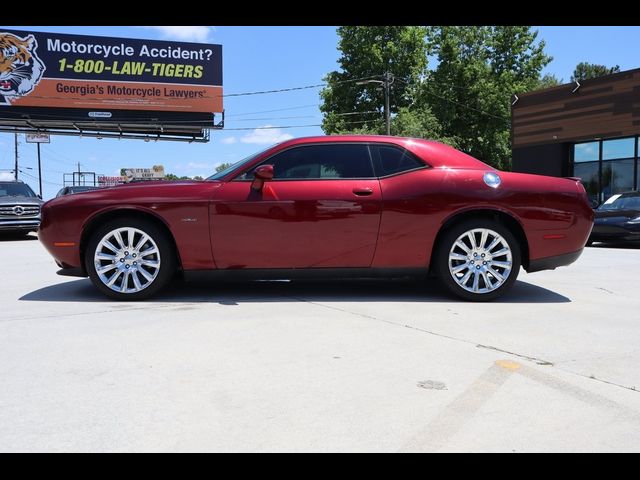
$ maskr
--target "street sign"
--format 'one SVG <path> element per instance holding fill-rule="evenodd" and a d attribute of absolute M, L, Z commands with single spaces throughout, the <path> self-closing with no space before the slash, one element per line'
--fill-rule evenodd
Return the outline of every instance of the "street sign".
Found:
<path fill-rule="evenodd" d="M 37 133 L 27 133 L 26 135 L 25 133 L 27 143 L 50 143 L 50 136 L 49 134 Z"/>

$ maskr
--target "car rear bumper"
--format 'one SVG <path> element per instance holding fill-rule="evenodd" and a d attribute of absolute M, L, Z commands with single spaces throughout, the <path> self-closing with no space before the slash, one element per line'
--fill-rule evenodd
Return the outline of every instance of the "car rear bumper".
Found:
<path fill-rule="evenodd" d="M 548 257 L 532 260 L 529 263 L 529 267 L 525 270 L 529 273 L 545 270 L 552 270 L 558 267 L 570 265 L 578 259 L 582 253 L 584 249 L 580 249 L 580 250 L 566 254 L 559 255 Z"/>

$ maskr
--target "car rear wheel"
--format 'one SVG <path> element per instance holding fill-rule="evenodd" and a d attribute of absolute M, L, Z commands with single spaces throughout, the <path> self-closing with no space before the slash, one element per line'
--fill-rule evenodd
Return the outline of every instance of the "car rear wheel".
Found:
<path fill-rule="evenodd" d="M 176 258 L 172 245 L 166 233 L 151 221 L 129 218 L 123 218 L 110 221 L 92 234 L 85 253 L 85 267 L 90 278 L 96 287 L 108 297 L 119 300 L 141 300 L 151 297 L 167 285 L 175 272 Z"/>
<path fill-rule="evenodd" d="M 448 230 L 439 243 L 435 261 L 438 275 L 445 288 L 451 293 L 466 300 L 475 301 L 486 301 L 495 299 L 505 293 L 515 283 L 521 264 L 521 257 L 519 245 L 513 234 L 502 224 L 489 220 L 473 220 L 461 223 Z"/>

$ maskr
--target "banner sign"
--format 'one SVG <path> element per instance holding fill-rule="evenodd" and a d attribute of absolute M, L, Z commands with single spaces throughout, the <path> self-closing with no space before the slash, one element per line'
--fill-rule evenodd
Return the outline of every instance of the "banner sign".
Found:
<path fill-rule="evenodd" d="M 156 165 L 151 168 L 125 168 L 123 172 L 128 181 L 136 180 L 141 179 L 163 179 L 165 176 L 164 166 L 160 165 Z"/>
<path fill-rule="evenodd" d="M 207 113 L 223 111 L 222 92 L 222 45 L 190 43 L 32 32 L 0 30 L 0 116 L 4 107 L 41 107 L 95 109 L 93 118 L 100 119 L 111 110 L 146 110 L 162 112 L 194 112 Z"/>

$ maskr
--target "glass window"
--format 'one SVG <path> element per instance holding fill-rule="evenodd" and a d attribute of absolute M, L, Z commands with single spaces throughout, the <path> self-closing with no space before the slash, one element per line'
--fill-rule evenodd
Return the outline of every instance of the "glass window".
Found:
<path fill-rule="evenodd" d="M 588 143 L 582 143 L 574 145 L 574 162 L 577 163 L 581 162 L 598 161 L 599 159 L 599 142 L 590 142 Z"/>
<path fill-rule="evenodd" d="M 5 183 L 0 183 L 0 196 L 15 196 L 36 197 L 36 195 L 33 191 L 28 185 L 18 182 L 9 182 Z"/>
<path fill-rule="evenodd" d="M 625 160 L 619 160 L 603 162 L 602 171 L 602 191 L 603 201 L 617 193 L 627 192 L 633 189 L 634 159 L 627 159 Z"/>
<path fill-rule="evenodd" d="M 274 179 L 328 179 L 351 178 L 370 178 L 375 177 L 367 145 L 345 144 L 329 144 L 327 145 L 313 145 L 296 147 L 275 155 L 263 163 L 274 165 Z"/>
<path fill-rule="evenodd" d="M 404 149 L 391 146 L 378 146 L 376 147 L 371 147 L 377 149 L 379 161 L 378 164 L 378 176 L 386 176 L 426 166 L 425 164 L 416 158 L 410 153 Z"/>
<path fill-rule="evenodd" d="M 574 176 L 581 178 L 583 184 L 591 201 L 600 202 L 599 195 L 599 162 L 588 162 L 584 163 L 576 163 L 574 166 Z"/>
<path fill-rule="evenodd" d="M 603 141 L 603 160 L 627 158 L 634 158 L 634 148 L 635 138 L 625 138 L 623 139 L 607 140 Z"/>

